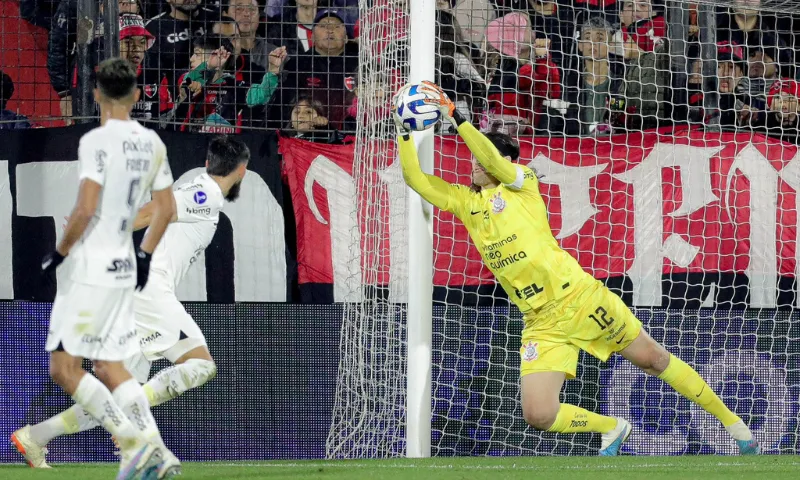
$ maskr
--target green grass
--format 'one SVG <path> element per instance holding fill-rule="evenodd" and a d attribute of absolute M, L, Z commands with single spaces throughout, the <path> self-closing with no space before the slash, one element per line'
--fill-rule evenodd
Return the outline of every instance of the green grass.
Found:
<path fill-rule="evenodd" d="M 334 461 L 262 462 L 239 462 L 185 463 L 182 480 L 200 479 L 207 480 L 245 479 L 250 480 L 395 480 L 403 479 L 470 480 L 490 479 L 495 480 L 535 479 L 558 480 L 624 480 L 631 479 L 660 480 L 697 479 L 702 480 L 725 479 L 778 480 L 797 479 L 800 471 L 800 458 L 793 456 L 729 457 L 708 456 L 686 457 L 623 457 L 611 458 L 570 457 L 456 458 Z M 0 479 L 19 480 L 38 479 L 61 480 L 97 480 L 114 479 L 118 466 L 111 464 L 61 464 L 50 470 L 33 470 L 21 465 L 0 465 Z"/>

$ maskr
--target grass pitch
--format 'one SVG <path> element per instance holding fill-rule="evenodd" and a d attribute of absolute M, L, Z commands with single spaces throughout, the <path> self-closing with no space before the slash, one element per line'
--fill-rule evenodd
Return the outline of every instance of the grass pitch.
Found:
<path fill-rule="evenodd" d="M 424 479 L 441 480 L 528 480 L 535 479 L 558 480 L 621 480 L 736 479 L 769 480 L 796 479 L 800 477 L 800 458 L 793 456 L 730 457 L 707 456 L 687 457 L 621 457 L 611 458 L 571 457 L 523 457 L 501 458 L 465 457 L 455 458 L 288 462 L 282 461 L 249 463 L 235 462 L 184 463 L 184 472 L 180 479 L 225 480 L 232 479 L 263 480 L 420 480 Z M 34 470 L 22 465 L 0 465 L 0 479 L 17 480 L 105 480 L 115 478 L 117 466 L 113 464 L 60 464 L 49 470 Z"/>

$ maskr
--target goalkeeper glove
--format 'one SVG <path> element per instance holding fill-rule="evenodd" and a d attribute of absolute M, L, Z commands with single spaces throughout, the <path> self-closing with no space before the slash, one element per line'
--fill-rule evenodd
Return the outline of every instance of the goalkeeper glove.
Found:
<path fill-rule="evenodd" d="M 436 106 L 440 113 L 443 120 L 447 120 L 456 127 L 458 126 L 458 122 L 456 120 L 456 111 L 455 104 L 439 86 L 429 81 L 422 81 L 422 90 L 432 94 L 438 98 L 432 99 L 424 99 L 425 104 Z"/>

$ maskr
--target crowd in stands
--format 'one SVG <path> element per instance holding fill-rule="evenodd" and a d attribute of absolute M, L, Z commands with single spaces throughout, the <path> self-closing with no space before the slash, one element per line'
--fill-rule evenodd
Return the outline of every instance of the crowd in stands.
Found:
<path fill-rule="evenodd" d="M 800 23 L 791 16 L 759 12 L 760 0 L 733 0 L 734 7 L 717 7 L 714 44 L 701 44 L 697 4 L 683 3 L 690 24 L 682 27 L 685 37 L 673 45 L 664 0 L 438 0 L 436 19 L 436 80 L 455 101 L 460 112 L 485 131 L 500 131 L 514 135 L 561 135 L 600 136 L 681 124 L 762 131 L 790 141 L 797 141 L 800 86 L 795 65 Z M 357 128 L 360 22 L 358 0 L 119 0 L 120 54 L 138 67 L 141 93 L 134 111 L 136 118 L 183 131 L 234 132 L 247 127 L 273 128 L 318 141 L 339 141 Z M 52 87 L 59 94 L 61 114 L 70 118 L 77 110 L 77 0 L 20 0 L 20 12 L 29 21 L 49 29 L 48 70 Z M 386 72 L 385 89 L 373 92 L 387 106 L 375 115 L 388 116 L 388 101 L 400 81 L 396 72 Z M 89 55 L 99 61 L 103 47 L 102 2 Z M 3 109 L 0 128 L 28 127 L 25 119 Z M 15 90 L 8 71 L 2 78 L 2 109 Z M 403 0 L 393 0 L 391 8 L 402 8 Z M 378 22 L 398 20 L 377 15 Z"/>

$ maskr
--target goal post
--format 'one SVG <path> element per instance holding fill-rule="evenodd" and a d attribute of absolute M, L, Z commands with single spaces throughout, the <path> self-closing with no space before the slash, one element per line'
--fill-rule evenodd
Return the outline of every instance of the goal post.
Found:
<path fill-rule="evenodd" d="M 430 457 L 431 451 L 432 314 L 433 289 L 433 207 L 409 188 L 408 202 L 409 244 L 407 330 L 408 345 L 407 372 L 406 439 L 406 456 L 411 458 Z M 434 45 L 435 39 L 436 0 L 409 0 L 410 17 L 409 32 L 410 83 L 419 83 L 424 80 L 435 81 Z M 414 133 L 413 137 L 423 172 L 433 174 L 434 138 L 433 129 Z"/>

